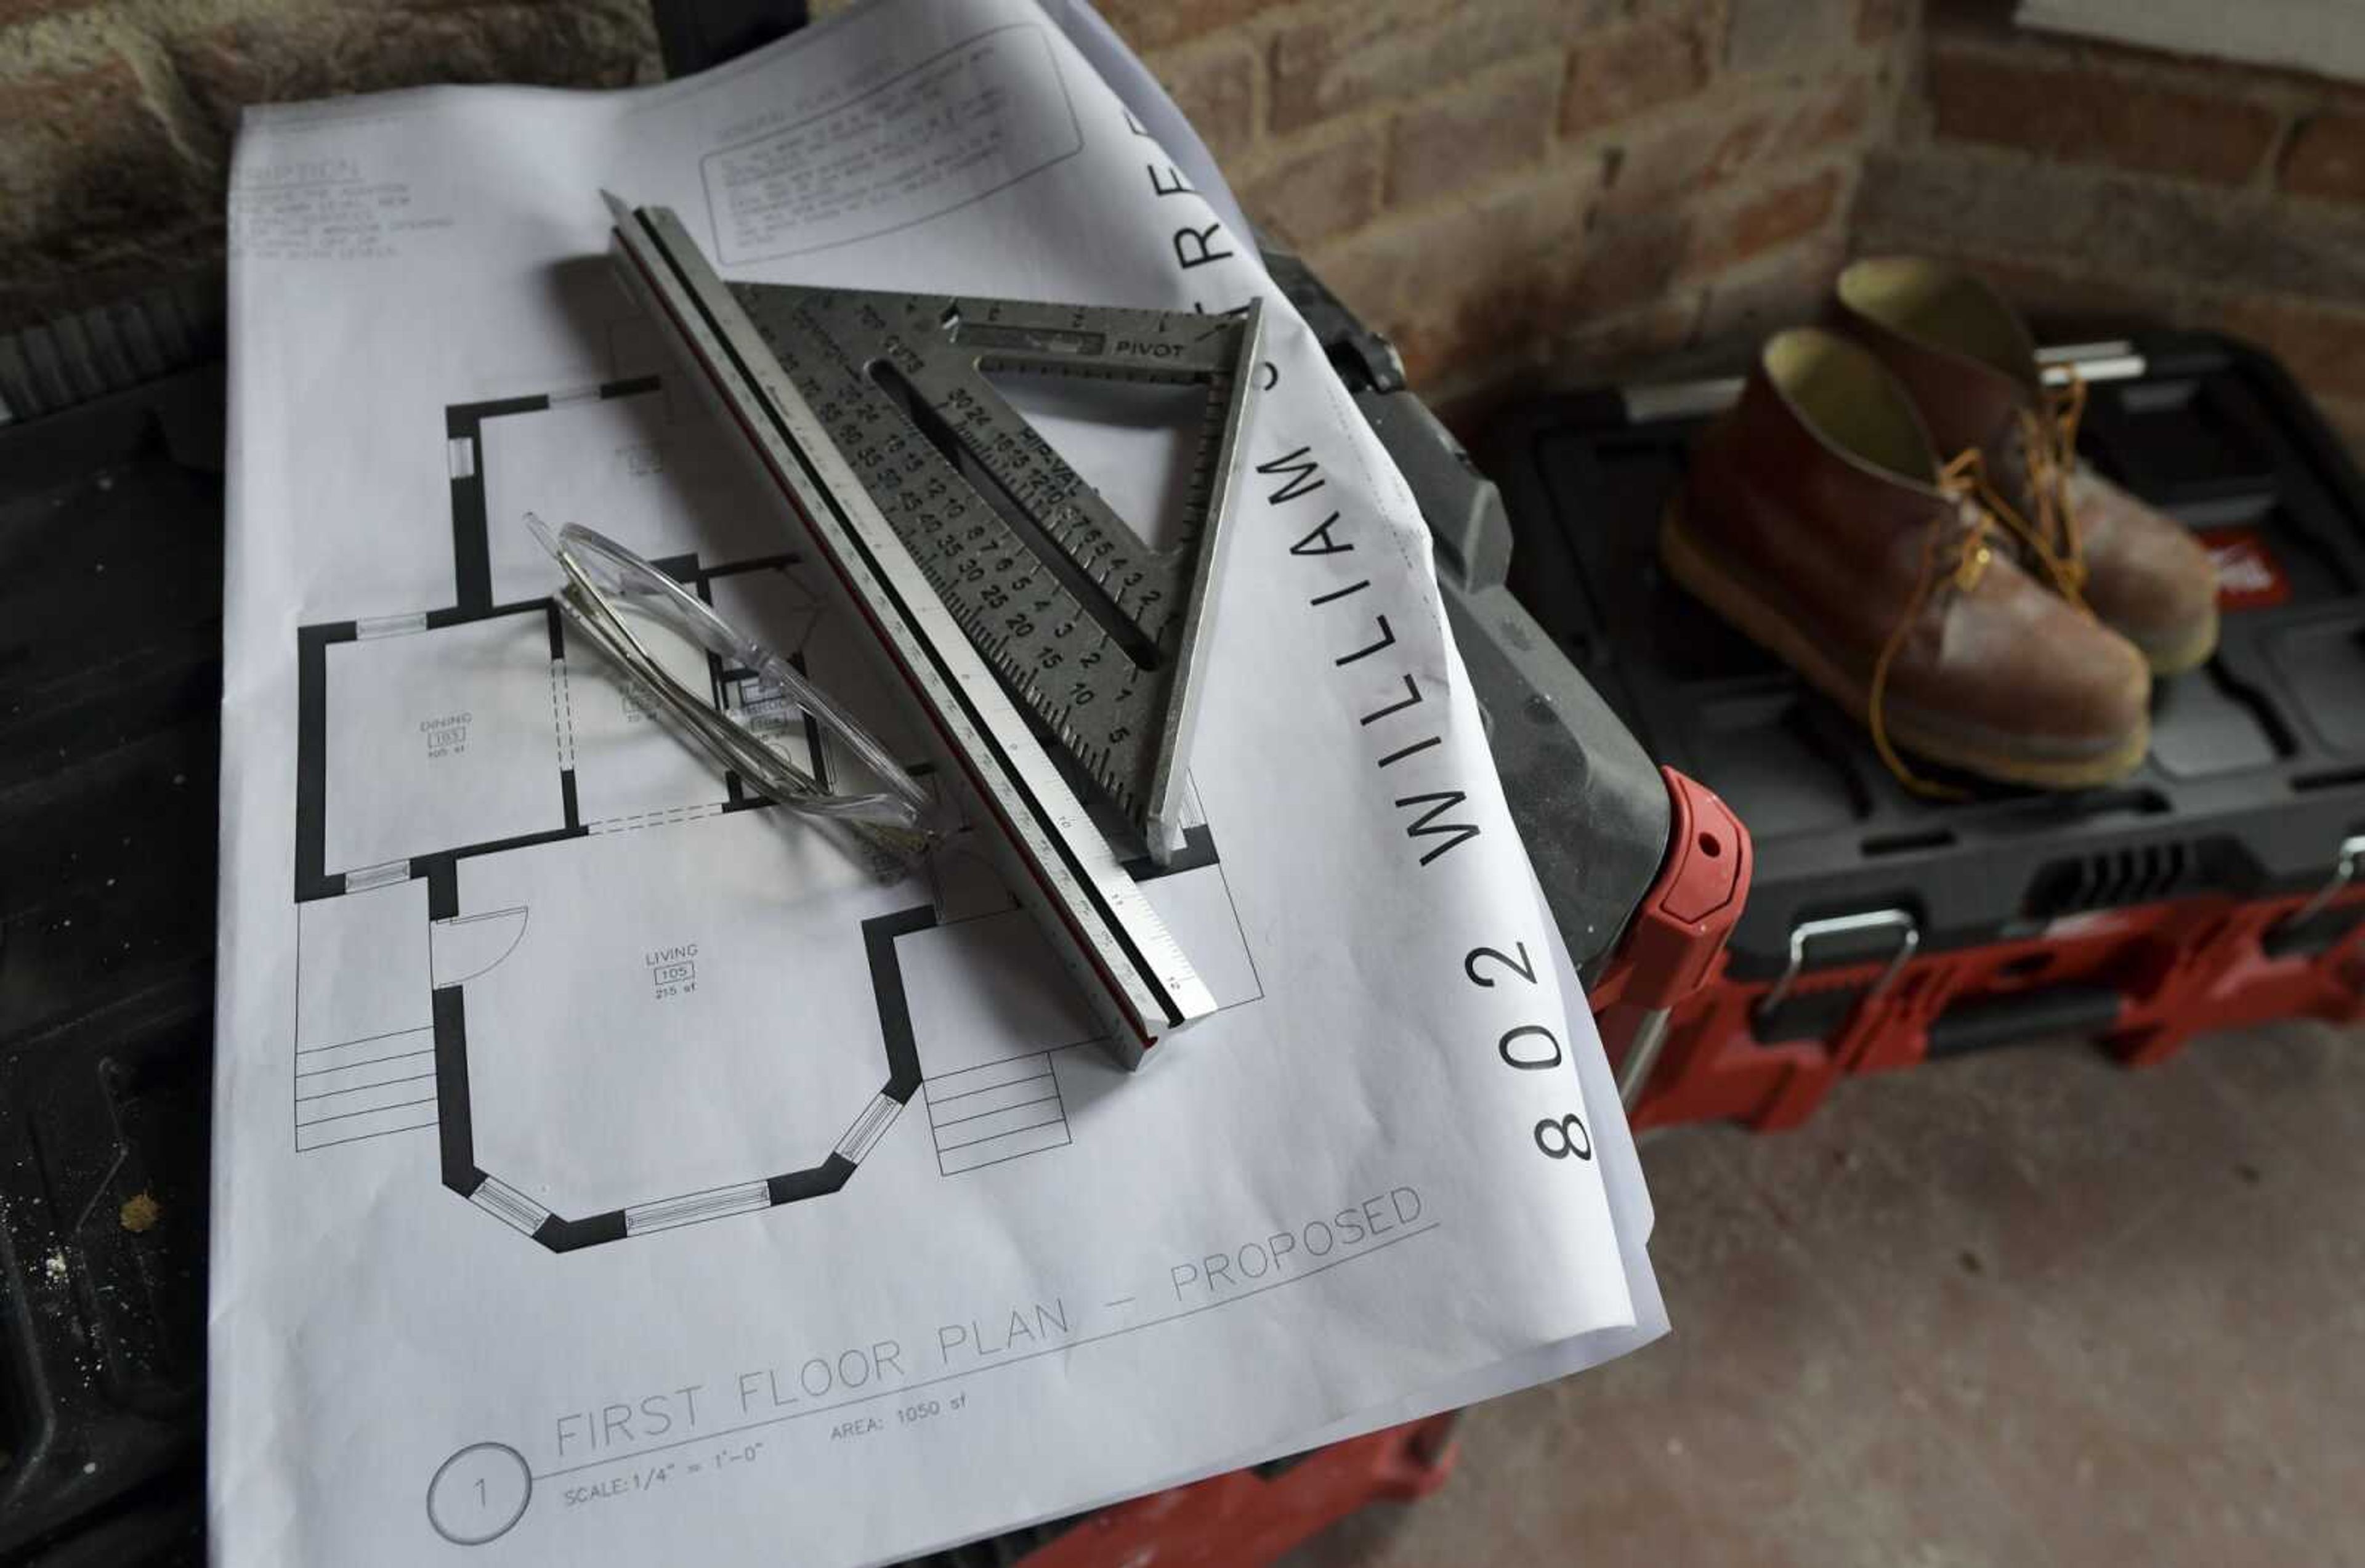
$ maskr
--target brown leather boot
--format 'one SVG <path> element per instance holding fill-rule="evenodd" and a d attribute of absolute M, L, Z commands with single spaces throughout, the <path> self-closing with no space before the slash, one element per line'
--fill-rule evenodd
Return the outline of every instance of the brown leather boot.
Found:
<path fill-rule="evenodd" d="M 1661 558 L 1676 580 L 1866 723 L 1886 761 L 1911 787 L 1933 790 L 1897 756 L 1896 747 L 1991 778 L 2053 788 L 2084 787 L 2123 777 L 2147 749 L 2149 678 L 2142 656 L 2126 642 L 2033 579 L 2004 548 L 2001 525 L 1962 485 L 1949 490 L 1922 422 L 1906 394 L 1866 351 L 1826 330 L 1805 329 L 1778 333 L 1765 344 L 1737 403 L 1701 440 L 1661 529 Z"/>
<path fill-rule="evenodd" d="M 2185 528 L 2140 502 L 2076 459 L 2074 431 L 2085 398 L 2082 383 L 2049 394 L 2040 377 L 2031 336 L 2015 311 L 1991 286 L 1969 273 L 1917 258 L 1879 258 L 1856 262 L 1842 273 L 1835 291 L 1833 321 L 1877 355 L 1911 395 L 1943 454 L 1978 451 L 1977 467 L 1992 491 L 1991 509 L 2014 530 L 2023 564 L 2136 644 L 2156 674 L 2175 674 L 2199 666 L 2214 653 L 2218 634 L 2215 573 L 2205 549 Z"/>

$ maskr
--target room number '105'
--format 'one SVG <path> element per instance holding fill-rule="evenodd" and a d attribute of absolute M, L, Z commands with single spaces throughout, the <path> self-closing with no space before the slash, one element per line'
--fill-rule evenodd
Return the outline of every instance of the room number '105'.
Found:
<path fill-rule="evenodd" d="M 1566 1058 L 1557 1036 L 1543 1024 L 1518 1024 L 1502 1034 L 1497 1042 L 1498 1056 L 1508 1068 L 1524 1071 L 1552 1070 L 1563 1067 Z M 1495 989 L 1505 976 L 1515 976 L 1531 989 L 1538 985 L 1534 968 L 1523 942 L 1513 944 L 1517 958 L 1488 946 L 1473 948 L 1464 958 L 1464 972 L 1471 983 L 1484 989 Z M 1591 1160 L 1593 1153 L 1589 1134 L 1579 1114 L 1572 1112 L 1558 1117 L 1546 1116 L 1536 1124 L 1532 1134 L 1538 1149 L 1549 1159 Z M 1500 968 L 1502 976 L 1484 972 L 1489 965 Z"/>

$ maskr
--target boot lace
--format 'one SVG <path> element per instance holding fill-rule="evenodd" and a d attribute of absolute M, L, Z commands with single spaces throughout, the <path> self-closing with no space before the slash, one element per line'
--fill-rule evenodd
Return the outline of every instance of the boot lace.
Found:
<path fill-rule="evenodd" d="M 2057 593 L 2090 616 L 2083 593 L 2087 570 L 2068 483 L 2075 468 L 2076 436 L 2088 399 L 2086 383 L 2072 371 L 2065 386 L 2046 392 L 2044 409 L 2021 411 L 2019 433 L 2035 503 L 2035 518 L 2025 517 L 1993 483 L 1984 453 L 1977 446 L 1967 448 L 1941 469 L 1940 485 L 1965 526 L 1950 530 L 1944 520 L 1933 521 L 1926 535 L 1916 585 L 1876 661 L 1869 685 L 1867 727 L 1877 755 L 1909 792 L 1931 799 L 1966 799 L 1967 790 L 1922 776 L 1902 758 L 1889 734 L 1885 711 L 1890 671 L 1925 605 L 1944 588 L 1966 595 L 1975 590 L 1999 547 L 2016 543 Z"/>
<path fill-rule="evenodd" d="M 2035 516 L 2023 516 L 1990 482 L 1982 454 L 1967 454 L 1982 504 L 2010 530 L 2037 570 L 2057 593 L 2081 610 L 2088 609 L 2084 596 L 2088 572 L 2069 485 L 2076 469 L 2076 438 L 2087 404 L 2087 383 L 2072 369 L 2064 386 L 2045 391 L 2041 408 L 2022 409 L 2017 415 L 2018 450 L 2025 467 Z"/>
<path fill-rule="evenodd" d="M 1977 589 L 2009 527 L 1989 499 L 1993 487 L 1986 483 L 1979 452 L 1974 447 L 1958 455 L 1941 471 L 1940 486 L 1954 504 L 1952 518 L 1962 526 L 1949 527 L 1946 516 L 1934 520 L 1925 533 L 1915 585 L 1873 666 L 1867 696 L 1867 730 L 1883 764 L 1910 792 L 1930 799 L 1962 799 L 1967 791 L 1919 774 L 1900 754 L 1889 734 L 1885 709 L 1891 670 L 1926 605 L 1943 589 L 1965 596 Z"/>

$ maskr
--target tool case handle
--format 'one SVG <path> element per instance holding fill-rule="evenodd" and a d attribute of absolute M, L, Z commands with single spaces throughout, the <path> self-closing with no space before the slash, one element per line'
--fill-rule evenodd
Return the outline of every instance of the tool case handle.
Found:
<path fill-rule="evenodd" d="M 1670 816 L 1667 847 L 1660 874 L 1634 912 L 1603 982 L 1592 996 L 1607 1043 L 1626 1038 L 1617 1074 L 1621 1101 L 1631 1111 L 1648 1088 L 1674 1008 L 1706 984 L 1746 901 L 1755 861 L 1753 840 L 1738 816 L 1712 791 L 1671 767 L 1659 768 L 1668 791 Z"/>
<path fill-rule="evenodd" d="M 1967 1002 L 1948 1008 L 1927 1026 L 1925 1056 L 1930 1058 L 1967 1054 L 1994 1047 L 2034 1042 L 2049 1036 L 2098 1035 L 2117 1024 L 2126 999 L 2113 987 L 2082 984 L 2066 984 L 2038 991 Z"/>

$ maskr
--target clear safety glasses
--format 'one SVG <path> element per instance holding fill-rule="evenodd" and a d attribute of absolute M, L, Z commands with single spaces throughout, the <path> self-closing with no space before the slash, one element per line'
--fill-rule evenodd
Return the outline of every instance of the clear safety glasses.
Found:
<path fill-rule="evenodd" d="M 524 521 L 566 575 L 556 602 L 571 622 L 653 700 L 666 721 L 764 797 L 854 836 L 886 857 L 874 867 L 884 879 L 897 876 L 931 844 L 931 800 L 880 742 L 784 657 L 733 627 L 668 574 L 595 530 L 569 523 L 555 532 L 530 512 Z M 757 678 L 835 737 L 880 788 L 865 793 L 833 792 L 801 766 L 701 691 L 692 691 L 669 672 L 627 620 L 628 614 L 644 619 Z"/>

